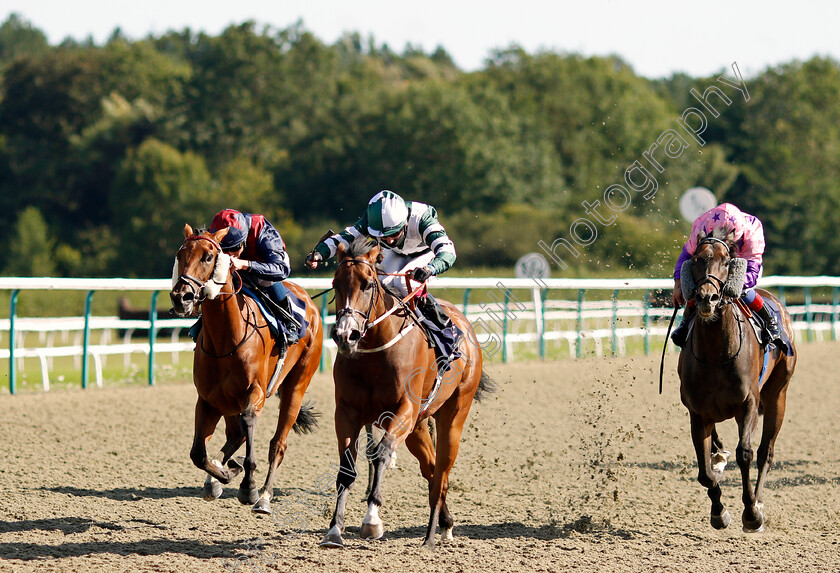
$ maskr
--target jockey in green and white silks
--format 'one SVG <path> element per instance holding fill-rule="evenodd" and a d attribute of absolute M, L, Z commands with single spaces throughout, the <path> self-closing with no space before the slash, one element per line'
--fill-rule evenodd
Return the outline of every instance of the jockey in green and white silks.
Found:
<path fill-rule="evenodd" d="M 423 282 L 448 270 L 456 260 L 455 249 L 443 226 L 438 222 L 436 209 L 426 204 L 412 201 L 405 201 L 397 194 L 384 189 L 375 195 L 369 202 L 365 212 L 355 224 L 319 243 L 307 258 L 307 265 L 312 269 L 321 261 L 335 257 L 339 243 L 347 245 L 358 237 L 365 236 L 378 240 L 382 248 L 383 259 L 379 266 L 384 273 L 411 273 L 415 281 Z M 383 275 L 381 279 L 382 284 L 396 289 L 405 297 L 408 293 L 404 277 Z"/>

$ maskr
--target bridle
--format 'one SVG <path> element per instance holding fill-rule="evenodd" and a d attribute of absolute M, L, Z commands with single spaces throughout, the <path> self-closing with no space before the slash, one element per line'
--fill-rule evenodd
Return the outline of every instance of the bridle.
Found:
<path fill-rule="evenodd" d="M 721 309 L 725 305 L 731 304 L 733 301 L 730 297 L 723 296 L 723 292 L 725 281 L 714 275 L 707 273 L 702 279 L 696 282 L 695 293 L 703 284 L 710 283 L 714 285 L 720 298 L 718 305 Z M 738 330 L 739 346 L 734 355 L 717 364 L 718 367 L 729 363 L 735 360 L 739 355 L 743 347 L 743 341 L 742 322 L 736 313 L 734 313 L 735 320 L 738 325 Z M 720 239 L 712 237 L 706 237 L 697 244 L 698 248 L 704 244 L 720 243 L 726 247 L 728 254 L 729 250 L 729 244 Z M 692 356 L 696 362 L 702 366 L 706 366 L 708 364 L 701 360 L 694 351 L 693 336 L 691 340 L 687 341 L 687 346 L 689 346 Z"/>
<path fill-rule="evenodd" d="M 710 283 L 716 288 L 718 295 L 721 295 L 725 284 L 725 281 L 714 275 L 706 273 L 703 278 L 698 281 L 696 281 L 694 290 L 695 294 L 703 284 Z M 698 243 L 697 248 L 705 244 L 719 243 L 725 246 L 728 254 L 729 250 L 729 244 L 720 239 L 712 237 L 706 237 Z M 726 304 L 731 301 L 728 300 L 720 304 Z"/>
<path fill-rule="evenodd" d="M 368 306 L 367 311 L 363 312 L 350 306 L 346 306 L 336 312 L 336 323 L 342 319 L 345 315 L 359 315 L 363 322 L 360 339 L 363 339 L 370 329 L 377 325 L 401 308 L 407 308 L 406 303 L 424 290 L 426 284 L 421 284 L 418 288 L 411 292 L 403 299 L 396 298 L 397 303 L 393 307 L 371 321 L 371 315 L 375 306 L 376 302 L 382 295 L 377 281 L 373 289 Z M 374 264 L 367 260 L 354 258 L 346 258 L 339 262 L 339 266 L 351 263 L 360 263 L 369 266 L 377 275 L 396 276 L 407 276 L 407 273 L 385 273 L 376 268 Z M 408 316 L 417 321 L 413 313 L 409 311 Z"/>
<path fill-rule="evenodd" d="M 185 248 L 188 242 L 201 240 L 209 242 L 215 249 L 212 271 L 209 277 L 204 281 L 186 273 L 181 273 L 172 288 L 180 282 L 184 282 L 188 287 L 194 296 L 196 301 L 195 305 L 198 307 L 206 298 L 206 285 L 212 280 L 218 260 L 218 255 L 223 252 L 221 245 L 212 238 L 200 235 L 193 235 L 186 238 L 179 252 Z M 240 277 L 239 286 L 233 293 L 224 293 L 227 294 L 237 294 L 243 285 Z M 234 272 L 234 276 L 238 278 L 238 274 Z"/>

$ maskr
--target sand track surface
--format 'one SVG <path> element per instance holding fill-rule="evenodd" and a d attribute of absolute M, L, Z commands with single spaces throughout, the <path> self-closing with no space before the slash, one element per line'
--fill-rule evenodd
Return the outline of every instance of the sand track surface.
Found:
<path fill-rule="evenodd" d="M 0 397 L 0 430 L 6 450 L 0 469 L 0 571 L 157 572 L 290 571 L 294 572 L 475 571 L 698 571 L 840 571 L 840 343 L 801 344 L 800 360 L 788 394 L 788 406 L 765 496 L 766 532 L 748 535 L 741 531 L 740 476 L 732 454 L 723 486 L 724 501 L 734 519 L 729 529 L 719 532 L 709 526 L 709 500 L 698 482 L 686 410 L 680 403 L 675 354 L 667 356 L 665 390 L 658 396 L 658 356 L 489 365 L 499 391 L 472 408 L 452 476 L 448 502 L 455 520 L 455 541 L 431 553 L 420 548 L 428 516 L 426 485 L 406 448 L 399 449 L 397 467 L 387 471 L 383 492 L 386 538 L 371 543 L 357 536 L 364 512 L 365 466 L 349 502 L 345 550 L 324 550 L 317 545 L 327 529 L 334 498 L 318 495 L 326 473 L 334 478 L 336 465 L 331 374 L 317 375 L 308 393 L 324 416 L 314 435 L 292 436 L 275 492 L 273 516 L 257 516 L 236 501 L 236 483 L 226 487 L 222 498 L 209 503 L 200 497 L 203 474 L 189 461 L 195 391 L 189 382 L 147 387 L 127 386 Z M 272 399 L 261 416 L 257 430 L 258 482 L 262 484 L 269 440 L 274 431 L 278 400 Z M 732 420 L 718 427 L 726 447 L 734 452 L 738 434 Z M 222 443 L 221 427 L 208 448 L 214 453 Z"/>

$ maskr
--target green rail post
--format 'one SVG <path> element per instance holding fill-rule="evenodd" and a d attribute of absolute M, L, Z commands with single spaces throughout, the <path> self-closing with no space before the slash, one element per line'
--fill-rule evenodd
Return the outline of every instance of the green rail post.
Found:
<path fill-rule="evenodd" d="M 838 319 L 838 303 L 840 303 L 840 287 L 835 286 L 833 289 L 833 298 L 832 321 L 832 340 L 837 340 L 836 326 Z"/>
<path fill-rule="evenodd" d="M 159 292 L 155 290 L 152 294 L 149 316 L 150 323 L 149 332 L 149 348 L 148 371 L 148 382 L 150 386 L 154 384 L 154 345 L 156 337 L 155 324 L 157 312 L 156 309 L 156 305 Z"/>
<path fill-rule="evenodd" d="M 787 306 L 785 292 L 785 288 L 782 284 L 782 286 L 779 286 L 779 299 L 782 304 L 783 305 Z"/>
<path fill-rule="evenodd" d="M 806 286 L 804 290 L 805 290 L 806 321 L 807 333 L 807 338 L 808 342 L 812 342 L 812 325 L 813 315 L 811 307 L 812 301 L 811 292 L 811 288 Z"/>
<path fill-rule="evenodd" d="M 649 321 L 650 297 L 650 291 L 646 291 L 644 299 L 644 313 L 643 317 L 644 331 L 644 351 L 645 355 L 648 355 L 650 351 Z"/>
<path fill-rule="evenodd" d="M 548 293 L 548 289 L 542 290 L 541 303 L 541 313 L 543 326 L 542 331 L 540 334 L 539 350 L 540 358 L 545 358 L 545 334 L 547 326 L 545 310 L 546 306 L 546 298 Z"/>
<path fill-rule="evenodd" d="M 467 316 L 468 312 L 468 304 L 470 292 L 471 289 L 467 288 L 468 289 L 465 289 L 463 305 L 463 313 L 465 317 Z"/>
<path fill-rule="evenodd" d="M 617 356 L 617 336 L 616 332 L 617 326 L 617 310 L 618 302 L 619 290 L 615 289 L 613 293 L 613 306 L 612 329 L 612 352 L 613 356 Z"/>
<path fill-rule="evenodd" d="M 328 311 L 328 298 L 327 294 L 323 294 L 321 302 L 321 309 L 322 331 L 322 337 L 323 343 L 326 343 L 326 339 L 328 338 L 326 328 L 326 322 Z M 319 371 L 322 372 L 325 370 L 325 358 L 324 360 L 323 346 L 320 360 Z"/>
<path fill-rule="evenodd" d="M 19 289 L 15 289 L 11 292 L 10 303 L 10 325 L 9 334 L 10 340 L 9 344 L 10 354 L 9 384 L 10 394 L 14 395 L 16 391 L 16 379 L 15 358 L 14 354 L 15 346 L 15 328 L 16 306 L 17 298 L 19 293 Z"/>
<path fill-rule="evenodd" d="M 582 324 L 583 316 L 582 318 L 583 308 L 584 290 L 579 288 L 578 295 L 578 305 L 577 328 L 577 336 L 576 355 L 579 359 L 582 355 Z"/>
<path fill-rule="evenodd" d="M 507 352 L 507 345 L 506 338 L 507 340 L 508 320 L 508 312 L 510 292 L 508 289 L 505 289 L 505 293 L 503 323 L 503 332 L 502 341 L 503 345 L 502 360 L 504 364 L 508 361 Z"/>
<path fill-rule="evenodd" d="M 82 377 L 81 384 L 83 389 L 86 389 L 88 384 L 88 351 L 90 340 L 90 320 L 91 304 L 94 291 L 90 290 L 87 294 L 85 304 L 85 310 L 83 338 L 82 371 Z"/>

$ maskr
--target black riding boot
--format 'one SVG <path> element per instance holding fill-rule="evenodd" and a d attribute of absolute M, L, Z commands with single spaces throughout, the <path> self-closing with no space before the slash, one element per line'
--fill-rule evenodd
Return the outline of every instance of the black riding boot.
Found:
<path fill-rule="evenodd" d="M 760 310 L 756 311 L 759 316 L 764 320 L 768 339 L 770 339 L 767 342 L 781 341 L 781 330 L 779 325 L 770 311 L 767 305 L 765 303 Z"/>
<path fill-rule="evenodd" d="M 300 326 L 297 321 L 291 307 L 291 302 L 288 296 L 287 288 L 279 281 L 264 289 L 272 303 L 278 308 L 273 310 L 275 315 L 285 326 L 287 347 L 295 344 L 299 341 L 298 332 Z"/>
<path fill-rule="evenodd" d="M 450 320 L 448 316 L 443 310 L 441 306 L 431 294 L 427 293 L 424 297 L 419 297 L 416 299 L 417 303 L 417 307 L 425 318 L 429 320 L 441 330 L 450 325 Z"/>
<path fill-rule="evenodd" d="M 678 346 L 682 348 L 685 345 L 688 332 L 688 328 L 691 318 L 695 311 L 695 306 L 686 306 L 680 323 L 676 329 L 672 332 L 671 337 L 672 341 Z"/>

